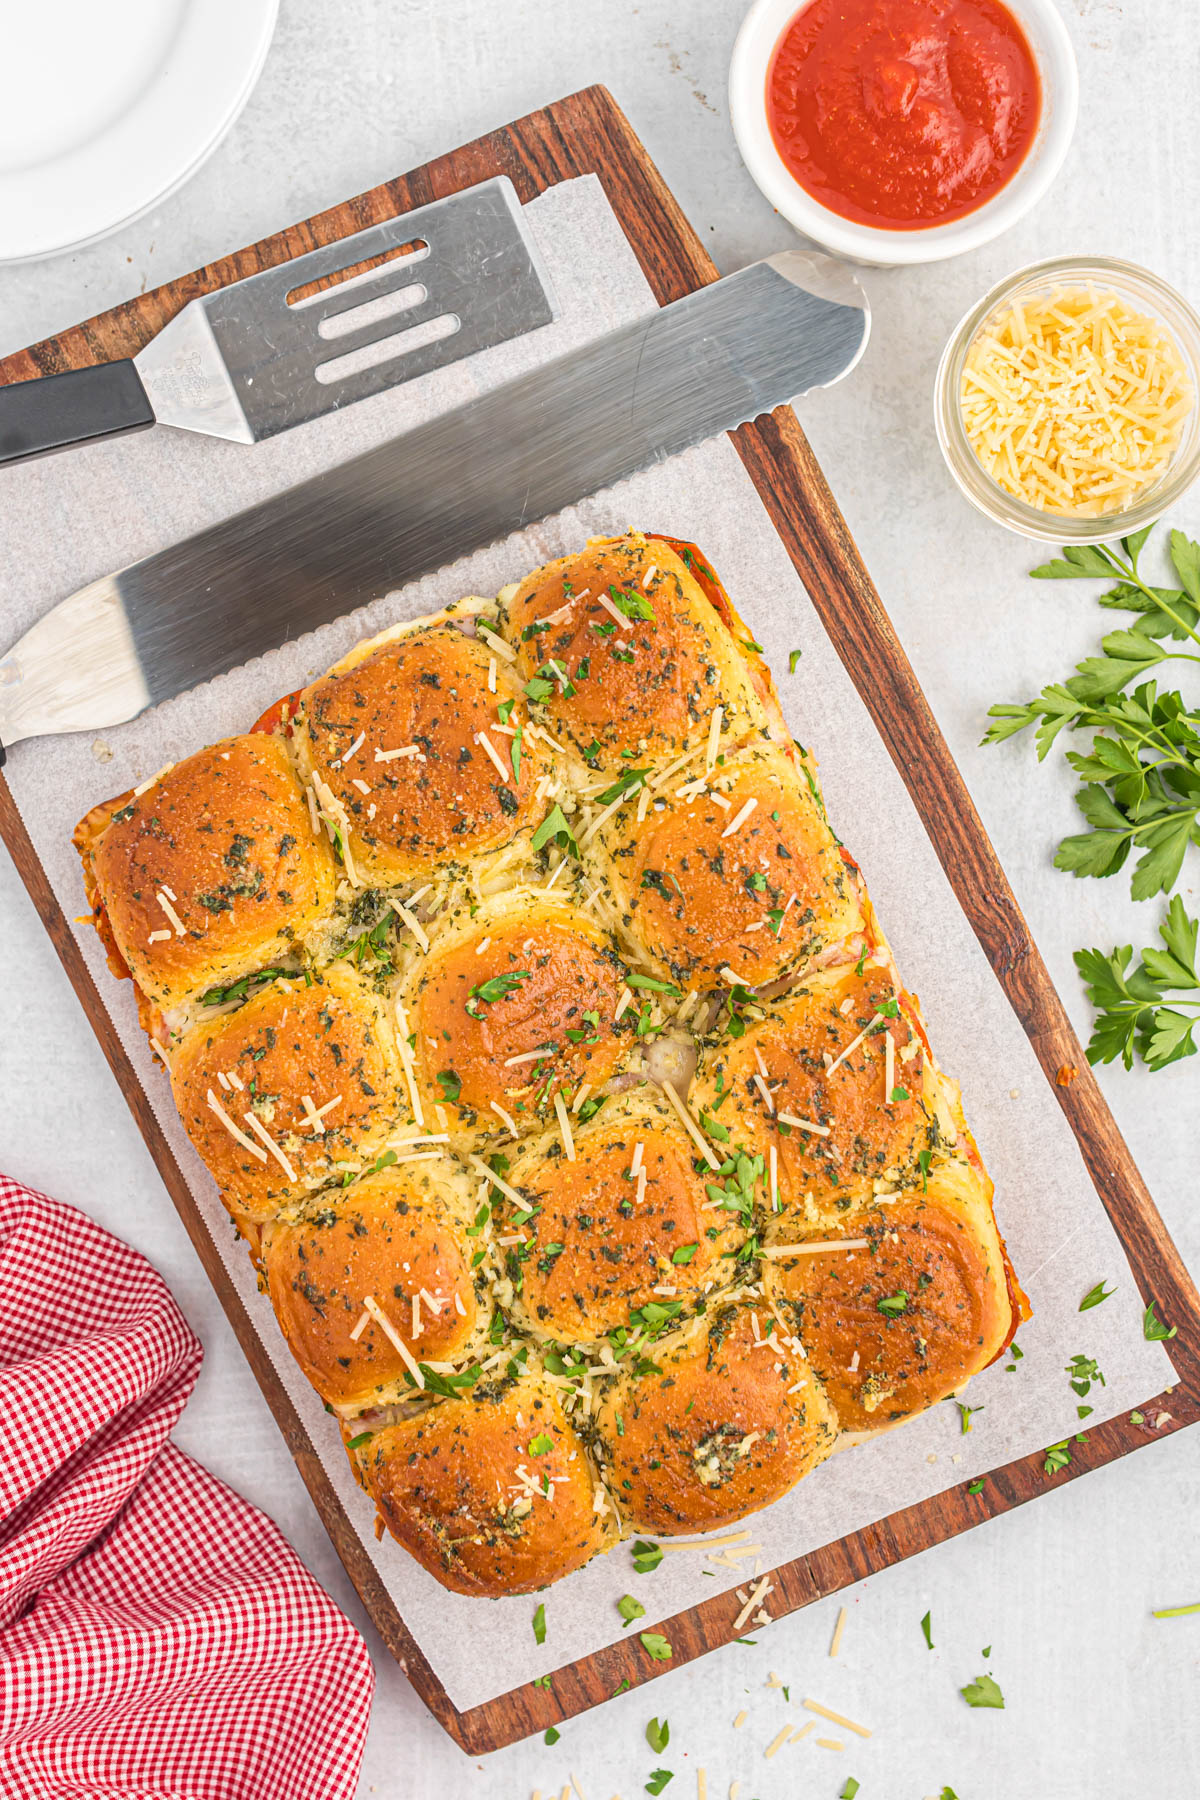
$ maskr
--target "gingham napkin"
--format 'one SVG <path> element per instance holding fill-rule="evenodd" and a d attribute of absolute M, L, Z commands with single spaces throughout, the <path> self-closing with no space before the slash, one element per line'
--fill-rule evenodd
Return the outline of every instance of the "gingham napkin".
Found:
<path fill-rule="evenodd" d="M 269 1520 L 167 1441 L 196 1379 L 202 1352 L 162 1281 L 145 1260 L 82 1214 L 0 1176 L 0 1797 L 4 1800 L 348 1800 L 355 1790 L 374 1684 L 366 1647 Z"/>

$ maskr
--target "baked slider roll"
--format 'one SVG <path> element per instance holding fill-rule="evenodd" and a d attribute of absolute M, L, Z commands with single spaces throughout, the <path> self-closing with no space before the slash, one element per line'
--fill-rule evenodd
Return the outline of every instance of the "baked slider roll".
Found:
<path fill-rule="evenodd" d="M 724 1124 L 734 1140 L 768 1160 L 775 1150 L 776 1202 L 769 1228 L 787 1234 L 795 1221 L 814 1223 L 870 1199 L 873 1192 L 921 1179 L 935 1156 L 952 1152 L 958 1136 L 956 1090 L 941 1076 L 931 1058 L 915 1001 L 896 982 L 889 958 L 884 951 L 817 970 L 773 1004 L 740 1037 L 706 1045 L 700 1058 L 693 1104 Z"/>
<path fill-rule="evenodd" d="M 620 538 L 593 540 L 583 552 L 548 564 L 501 594 L 505 634 L 517 654 L 516 668 L 536 717 L 596 768 L 621 764 L 623 752 L 636 753 L 637 760 L 665 763 L 708 734 L 715 709 L 722 709 L 717 729 L 739 734 L 762 730 L 766 719 L 735 641 L 681 558 L 666 543 L 632 533 Z"/>
<path fill-rule="evenodd" d="M 669 1535 L 708 1530 L 727 1525 L 778 1500 L 833 1449 L 837 1424 L 820 1384 L 796 1344 L 784 1341 L 784 1330 L 767 1305 L 758 1300 L 735 1299 L 714 1308 L 675 1337 L 651 1348 L 657 1373 L 626 1374 L 611 1383 L 596 1415 L 605 1479 L 617 1501 L 627 1529 Z"/>
<path fill-rule="evenodd" d="M 473 856 L 509 841 L 528 823 L 540 821 L 544 809 L 531 798 L 544 767 L 544 750 L 524 732 L 514 771 L 512 745 L 525 705 L 494 652 L 451 622 L 417 626 L 353 653 L 330 674 L 304 691 L 293 728 L 298 764 L 313 785 L 318 804 L 347 843 L 350 880 L 385 885 L 432 879 L 446 863 L 460 865 Z"/>
<path fill-rule="evenodd" d="M 383 1428 L 349 1451 L 357 1474 L 395 1538 L 447 1589 L 486 1598 L 535 1591 L 573 1572 L 616 1541 L 616 1521 L 579 1436 L 562 1408 L 558 1390 L 543 1379 L 532 1357 L 526 1371 L 514 1379 L 480 1381 L 461 1396 L 435 1402 L 415 1416 Z"/>
<path fill-rule="evenodd" d="M 324 1400 L 347 1414 L 415 1395 L 420 1364 L 460 1365 L 481 1355 L 492 1313 L 485 1283 L 471 1274 L 471 1241 L 464 1232 L 464 1184 L 455 1164 L 431 1151 L 401 1152 L 401 1162 L 355 1181 L 344 1193 L 318 1196 L 291 1222 L 271 1222 L 262 1229 L 260 1262 L 280 1327 L 301 1370 Z"/>
<path fill-rule="evenodd" d="M 958 1161 L 939 1170 L 924 1192 L 917 1188 L 830 1226 L 793 1234 L 803 1253 L 782 1258 L 780 1245 L 771 1249 L 766 1278 L 768 1294 L 804 1344 L 812 1368 L 821 1378 L 844 1431 L 879 1430 L 943 1400 L 994 1359 L 1011 1339 L 1018 1321 L 1008 1283 L 1004 1253 L 992 1214 L 990 1180 L 972 1164 Z"/>
<path fill-rule="evenodd" d="M 76 830 L 75 841 L 83 858 L 88 897 L 142 993 L 166 1011 L 290 955 L 309 929 L 333 907 L 336 870 L 326 840 L 316 833 L 282 741 L 257 734 L 227 739 L 182 761 L 118 802 L 93 809 Z"/>
<path fill-rule="evenodd" d="M 468 1145 L 490 1137 L 513 1139 L 556 1119 L 555 1094 L 569 1107 L 585 1082 L 593 1093 L 607 1082 L 632 1039 L 633 1019 L 615 1020 L 626 971 L 610 937 L 591 916 L 557 895 L 519 886 L 447 921 L 434 937 L 429 953 L 412 971 L 403 996 L 403 1010 L 415 1043 L 413 1057 L 426 1117 L 440 1104 L 456 1141 Z"/>
<path fill-rule="evenodd" d="M 660 788 L 642 820 L 629 805 L 615 812 L 598 834 L 610 866 L 611 898 L 623 928 L 641 945 L 656 970 L 688 988 L 710 988 L 732 980 L 750 987 L 773 982 L 862 928 L 855 874 L 842 855 L 817 804 L 789 751 L 758 743 L 732 753 L 707 772 L 703 765 Z"/>
<path fill-rule="evenodd" d="M 172 1057 L 171 1077 L 176 1105 L 190 1137 L 234 1215 L 264 1221 L 324 1184 L 369 1165 L 383 1150 L 401 1105 L 401 1074 L 390 1020 L 381 1001 L 345 962 L 303 980 L 284 978 L 262 989 L 237 1010 L 190 1030 Z"/>
<path fill-rule="evenodd" d="M 679 1314 L 712 1288 L 728 1286 L 747 1235 L 738 1214 L 711 1206 L 703 1175 L 695 1170 L 696 1148 L 659 1089 L 649 1086 L 607 1100 L 597 1117 L 574 1133 L 571 1159 L 557 1137 L 532 1143 L 514 1159 L 506 1179 L 511 1192 L 493 1203 L 493 1218 L 513 1292 L 509 1308 L 513 1317 L 536 1337 L 569 1344 L 602 1340 L 619 1327 L 633 1332 L 649 1307 L 650 1316 Z M 520 1193 L 526 1204 L 518 1206 L 511 1193 Z"/>

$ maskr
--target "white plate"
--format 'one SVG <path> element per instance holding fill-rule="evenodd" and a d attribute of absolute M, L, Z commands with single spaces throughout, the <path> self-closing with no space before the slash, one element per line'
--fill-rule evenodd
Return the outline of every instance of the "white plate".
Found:
<path fill-rule="evenodd" d="M 0 262 L 26 260 L 84 244 L 139 216 L 186 180 L 218 144 L 248 99 L 261 70 L 274 29 L 279 0 L 55 0 L 52 29 L 42 6 L 16 3 L 0 7 L 9 75 L 0 116 Z"/>

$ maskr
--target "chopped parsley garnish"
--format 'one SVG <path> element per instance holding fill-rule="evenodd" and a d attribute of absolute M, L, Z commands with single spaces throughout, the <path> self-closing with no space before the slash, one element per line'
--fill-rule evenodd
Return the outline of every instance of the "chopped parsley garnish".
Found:
<path fill-rule="evenodd" d="M 801 658 L 803 653 L 801 649 L 797 648 L 789 651 L 788 664 L 789 674 L 794 674 L 798 663 Z"/>
<path fill-rule="evenodd" d="M 561 1734 L 553 1725 L 544 1732 L 544 1743 L 548 1746 L 553 1746 L 560 1740 Z"/>
<path fill-rule="evenodd" d="M 638 791 L 644 785 L 649 769 L 629 768 L 622 772 L 614 783 L 594 797 L 599 805 L 609 805 Z"/>
<path fill-rule="evenodd" d="M 646 1609 L 637 1599 L 627 1594 L 620 1597 L 617 1604 L 619 1613 L 624 1623 L 624 1628 L 639 1618 L 645 1616 Z"/>
<path fill-rule="evenodd" d="M 609 597 L 615 606 L 626 617 L 656 623 L 656 616 L 649 602 L 643 595 L 620 589 L 610 583 L 609 590 Z"/>
<path fill-rule="evenodd" d="M 935 1647 L 931 1635 L 931 1611 L 927 1611 L 920 1622 L 921 1629 L 925 1639 L 928 1649 L 932 1651 Z"/>
<path fill-rule="evenodd" d="M 976 1708 L 987 1708 L 1004 1709 L 1005 1703 L 1000 1689 L 995 1681 L 990 1675 L 984 1674 L 960 1690 L 962 1696 L 969 1706 Z"/>
<path fill-rule="evenodd" d="M 540 1645 L 545 1644 L 547 1631 L 546 1622 L 545 1604 L 540 1603 L 533 1614 L 532 1627 L 536 1643 Z"/>
<path fill-rule="evenodd" d="M 663 1559 L 664 1552 L 658 1544 L 644 1540 L 636 1540 L 632 1546 L 633 1565 L 636 1573 L 643 1574 L 651 1572 L 659 1566 Z"/>
<path fill-rule="evenodd" d="M 639 1633 L 641 1643 L 649 1656 L 654 1660 L 659 1661 L 671 1660 L 673 1653 L 672 1648 L 668 1640 L 661 1633 L 647 1632 Z"/>
<path fill-rule="evenodd" d="M 461 1090 L 461 1080 L 453 1069 L 438 1072 L 436 1080 L 441 1090 L 441 1100 L 452 1104 L 458 1101 Z"/>
<path fill-rule="evenodd" d="M 665 1717 L 661 1722 L 654 1716 L 647 1725 L 645 1734 L 647 1742 L 652 1750 L 657 1754 L 661 1754 L 666 1748 L 669 1742 L 670 1736 L 669 1723 Z"/>
<path fill-rule="evenodd" d="M 902 1290 L 894 1294 L 881 1299 L 877 1303 L 877 1310 L 889 1317 L 897 1317 L 903 1315 L 908 1309 L 908 1293 Z"/>
<path fill-rule="evenodd" d="M 374 1434 L 373 1431 L 365 1431 L 357 1435 L 348 1441 L 348 1449 L 353 1450 L 359 1448 L 370 1440 Z"/>
<path fill-rule="evenodd" d="M 663 1769 L 655 1770 L 645 1785 L 645 1791 L 652 1796 L 660 1795 L 668 1784 L 674 1777 L 673 1772 Z"/>
<path fill-rule="evenodd" d="M 984 1406 L 972 1407 L 958 1400 L 956 1404 L 960 1414 L 960 1434 L 965 1435 L 971 1432 L 972 1428 L 971 1421 L 973 1415 L 984 1410 Z"/>
<path fill-rule="evenodd" d="M 1111 1297 L 1116 1290 L 1112 1288 L 1105 1292 L 1106 1282 L 1102 1280 L 1086 1294 L 1079 1304 L 1078 1311 L 1082 1313 L 1099 1305 Z"/>
<path fill-rule="evenodd" d="M 554 1449 L 554 1440 L 549 1434 L 540 1433 L 533 1438 L 529 1444 L 528 1448 L 531 1455 L 540 1457 L 549 1453 Z"/>
<path fill-rule="evenodd" d="M 692 1260 L 698 1248 L 698 1243 L 694 1242 L 679 1247 L 672 1253 L 671 1262 L 676 1265 L 686 1265 Z"/>
<path fill-rule="evenodd" d="M 1148 1341 L 1166 1341 L 1176 1337 L 1178 1327 L 1173 1325 L 1169 1329 L 1156 1315 L 1155 1310 L 1156 1302 L 1151 1299 L 1144 1313 L 1143 1324 L 1144 1338 Z"/>
<path fill-rule="evenodd" d="M 560 805 L 556 802 L 533 834 L 531 845 L 532 851 L 537 852 L 553 841 L 569 855 L 577 860 L 580 854 L 578 845 Z"/>
<path fill-rule="evenodd" d="M 675 998 L 681 997 L 682 990 L 673 984 L 644 975 L 636 973 L 632 973 L 626 976 L 626 983 L 632 989 L 664 993 Z"/>
<path fill-rule="evenodd" d="M 482 1016 L 471 1005 L 472 1001 L 489 1005 L 494 1004 L 508 994 L 519 989 L 522 982 L 531 979 L 531 972 L 527 970 L 517 970 L 500 974 L 471 988 L 466 1009 L 468 1013 L 477 1018 Z"/>

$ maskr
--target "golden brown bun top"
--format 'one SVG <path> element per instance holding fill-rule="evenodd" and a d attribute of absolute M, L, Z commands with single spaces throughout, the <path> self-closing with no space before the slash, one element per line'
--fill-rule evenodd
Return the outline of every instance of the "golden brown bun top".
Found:
<path fill-rule="evenodd" d="M 931 1155 L 940 1141 L 933 1093 L 925 1091 L 935 1080 L 909 998 L 893 984 L 890 968 L 849 961 L 818 971 L 767 1010 L 765 1019 L 747 1026 L 744 1036 L 705 1048 L 698 1073 L 696 1099 L 757 1154 L 776 1146 L 781 1224 L 869 1197 L 876 1182 L 894 1184 L 918 1172 L 918 1154 Z M 887 1088 L 887 1039 L 892 1041 L 891 1088 Z"/>
<path fill-rule="evenodd" d="M 306 690 L 296 725 L 296 746 L 302 765 L 326 785 L 348 818 L 352 854 L 359 873 L 388 882 L 433 875 L 437 863 L 460 862 L 511 839 L 520 828 L 543 814 L 531 799 L 545 760 L 536 743 L 523 741 L 518 776 L 512 772 L 512 739 L 501 730 L 500 707 L 516 709 L 519 693 L 498 663 L 496 692 L 488 689 L 489 666 L 496 659 L 481 641 L 444 622 L 408 631 Z M 504 769 L 503 776 L 479 739 L 484 733 Z M 522 712 L 508 717 L 514 731 Z"/>
<path fill-rule="evenodd" d="M 644 944 L 657 965 L 688 987 L 720 985 L 721 970 L 730 969 L 746 986 L 764 985 L 861 924 L 851 875 L 822 816 L 787 752 L 761 745 L 732 755 L 710 775 L 705 791 L 698 791 L 702 766 L 682 797 L 672 781 L 640 824 L 628 808 L 604 829 L 604 842 L 611 856 L 614 899 L 630 929 Z"/>
<path fill-rule="evenodd" d="M 768 1289 L 782 1312 L 790 1313 L 814 1370 L 820 1376 L 844 1430 L 873 1430 L 939 1402 L 989 1363 L 1008 1338 L 1012 1317 L 1002 1252 L 989 1205 L 990 1185 L 966 1164 L 954 1164 L 932 1176 L 926 1191 L 909 1193 L 832 1226 L 792 1233 L 796 1242 L 866 1241 L 865 1248 L 849 1251 L 820 1251 L 773 1263 L 767 1277 Z"/>
<path fill-rule="evenodd" d="M 591 543 L 584 552 L 548 564 L 524 579 L 507 603 L 506 634 L 518 653 L 518 672 L 524 683 L 539 675 L 552 686 L 540 706 L 554 736 L 567 736 L 581 754 L 590 750 L 599 767 L 618 761 L 624 749 L 664 762 L 707 729 L 714 707 L 724 705 L 726 730 L 758 729 L 764 717 L 733 639 L 687 568 L 665 543 L 633 535 Z"/>
<path fill-rule="evenodd" d="M 525 1242 L 507 1248 L 506 1267 L 518 1290 L 513 1309 L 537 1336 L 569 1342 L 600 1339 L 619 1326 L 633 1330 L 641 1307 L 677 1314 L 711 1286 L 728 1286 L 745 1235 L 732 1213 L 708 1210 L 705 1179 L 694 1171 L 695 1146 L 655 1088 L 607 1099 L 599 1115 L 575 1134 L 575 1161 L 567 1160 L 560 1142 L 534 1143 L 514 1161 L 507 1180 L 529 1200 L 520 1212 L 508 1198 L 495 1211 L 501 1235 L 519 1234 Z"/>
<path fill-rule="evenodd" d="M 416 1057 L 423 1094 L 431 1105 L 444 1101 L 451 1128 L 508 1134 L 492 1103 L 503 1106 L 520 1131 L 539 1130 L 553 1112 L 550 1091 L 560 1088 L 569 1100 L 583 1080 L 595 1089 L 607 1080 L 630 1037 L 632 1020 L 613 1025 L 625 971 L 609 940 L 592 919 L 564 900 L 522 888 L 480 905 L 473 918 L 437 941 L 419 967 L 406 1004 L 410 1027 L 416 1034 Z"/>
<path fill-rule="evenodd" d="M 659 1372 L 621 1378 L 614 1382 L 597 1415 L 610 1485 L 619 1498 L 626 1527 L 668 1535 L 715 1529 L 777 1500 L 832 1449 L 836 1427 L 823 1393 L 800 1353 L 782 1342 L 782 1331 L 766 1303 L 735 1299 L 716 1307 L 669 1346 L 655 1345 L 651 1353 Z"/>
<path fill-rule="evenodd" d="M 434 1161 L 405 1162 L 360 1179 L 335 1199 L 314 1202 L 296 1223 L 268 1225 L 263 1232 L 261 1261 L 280 1326 L 301 1368 L 323 1399 L 342 1407 L 376 1405 L 417 1391 L 404 1377 L 408 1366 L 379 1321 L 369 1312 L 364 1326 L 364 1300 L 369 1295 L 418 1363 L 465 1359 L 478 1349 L 491 1310 L 475 1291 L 451 1161 L 441 1156 Z M 436 1153 L 400 1150 L 400 1156 Z"/>
<path fill-rule="evenodd" d="M 534 1591 L 569 1574 L 611 1543 L 614 1533 L 612 1511 L 596 1512 L 593 1473 L 582 1443 L 563 1410 L 557 1392 L 534 1370 L 517 1380 L 478 1385 L 464 1398 L 446 1399 L 413 1418 L 383 1429 L 350 1454 L 393 1535 L 445 1586 L 462 1593 L 493 1597 Z"/>
<path fill-rule="evenodd" d="M 379 1000 L 344 962 L 305 982 L 302 977 L 270 984 L 238 1009 L 192 1029 L 171 1059 L 175 1100 L 188 1132 L 233 1210 L 262 1220 L 376 1154 L 394 1123 L 400 1103 L 399 1072 L 390 1022 Z M 256 1150 L 240 1143 L 219 1117 L 218 1105 Z M 245 1114 L 256 1119 L 280 1152 L 272 1153 Z M 303 1101 L 307 1095 L 324 1129 L 318 1132 Z"/>
<path fill-rule="evenodd" d="M 326 842 L 316 837 L 284 746 L 277 738 L 256 734 L 224 740 L 171 767 L 148 789 L 118 808 L 92 848 L 92 866 L 97 890 L 123 958 L 144 992 L 165 1007 L 176 1005 L 213 986 L 225 985 L 285 954 L 332 904 L 336 876 Z"/>

